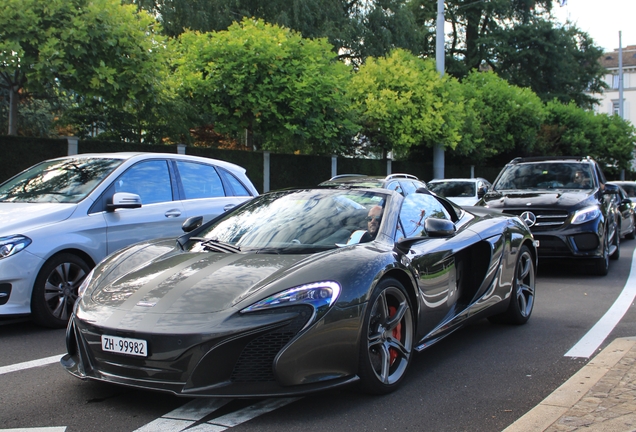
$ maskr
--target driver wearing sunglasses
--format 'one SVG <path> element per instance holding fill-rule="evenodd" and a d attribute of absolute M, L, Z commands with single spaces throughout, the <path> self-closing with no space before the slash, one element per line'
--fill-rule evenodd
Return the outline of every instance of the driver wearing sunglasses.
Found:
<path fill-rule="evenodd" d="M 380 206 L 374 206 L 369 210 L 367 218 L 367 231 L 363 237 L 362 236 L 361 242 L 365 242 L 374 240 L 378 232 L 378 231 L 382 217 L 383 208 Z"/>

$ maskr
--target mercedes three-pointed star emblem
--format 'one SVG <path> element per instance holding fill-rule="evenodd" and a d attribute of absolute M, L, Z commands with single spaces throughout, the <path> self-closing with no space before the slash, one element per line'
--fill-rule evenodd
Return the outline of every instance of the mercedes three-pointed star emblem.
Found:
<path fill-rule="evenodd" d="M 524 211 L 520 216 L 521 220 L 529 227 L 532 227 L 536 222 L 536 218 L 535 214 L 529 211 Z"/>

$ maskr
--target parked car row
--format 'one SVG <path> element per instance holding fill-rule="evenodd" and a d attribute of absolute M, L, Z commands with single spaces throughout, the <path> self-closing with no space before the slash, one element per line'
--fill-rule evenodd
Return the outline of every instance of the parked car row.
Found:
<path fill-rule="evenodd" d="M 243 168 L 223 161 L 173 154 L 116 153 L 79 155 L 45 161 L 0 184 L 0 316 L 30 316 L 41 325 L 66 328 L 67 353 L 60 362 L 75 377 L 193 396 L 228 396 L 293 395 L 358 382 L 370 393 L 381 394 L 395 390 L 403 381 L 415 351 L 421 351 L 476 318 L 518 325 L 528 322 L 534 307 L 536 268 L 539 259 L 589 259 L 596 274 L 606 275 L 610 260 L 619 258 L 621 238 L 636 237 L 634 206 L 624 183 L 607 182 L 598 164 L 590 158 L 516 158 L 504 167 L 493 184 L 482 178 L 423 181 L 407 173 L 384 176 L 339 175 L 315 187 L 269 192 L 259 196 Z"/>

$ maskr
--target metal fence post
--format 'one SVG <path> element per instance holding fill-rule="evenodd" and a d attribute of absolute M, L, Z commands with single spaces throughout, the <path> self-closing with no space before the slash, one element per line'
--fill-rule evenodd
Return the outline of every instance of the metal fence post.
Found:
<path fill-rule="evenodd" d="M 69 156 L 78 154 L 78 137 L 66 136 L 68 147 L 67 153 Z"/>
<path fill-rule="evenodd" d="M 337 157 L 336 155 L 332 155 L 331 162 L 331 178 L 335 177 L 337 174 Z"/>
<path fill-rule="evenodd" d="M 270 188 L 270 152 L 264 150 L 263 155 L 263 191 L 264 193 L 269 192 Z"/>

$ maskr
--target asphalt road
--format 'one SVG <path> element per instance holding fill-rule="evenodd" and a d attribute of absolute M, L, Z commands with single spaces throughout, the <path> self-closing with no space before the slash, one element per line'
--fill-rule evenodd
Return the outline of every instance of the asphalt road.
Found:
<path fill-rule="evenodd" d="M 605 277 L 588 275 L 584 265 L 540 263 L 535 310 L 528 324 L 520 327 L 491 324 L 484 320 L 462 329 L 416 356 L 405 385 L 389 396 L 371 397 L 358 392 L 355 386 L 307 396 L 294 401 L 258 400 L 195 401 L 168 395 L 79 380 L 66 373 L 58 363 L 8 372 L 6 367 L 65 353 L 64 331 L 42 329 L 27 322 L 0 325 L 0 429 L 48 427 L 51 432 L 72 431 L 133 431 L 145 426 L 145 430 L 183 430 L 174 425 L 194 424 L 183 420 L 192 414 L 181 416 L 173 411 L 182 407 L 217 404 L 220 408 L 212 413 L 212 408 L 200 410 L 193 431 L 202 420 L 212 423 L 198 426 L 198 430 L 220 431 L 231 427 L 231 432 L 267 431 L 501 431 L 537 404 L 583 366 L 589 359 L 564 356 L 610 308 L 624 287 L 630 271 L 636 241 L 624 241 L 621 246 L 621 259 L 611 262 L 609 275 Z M 633 305 L 606 340 L 599 347 L 599 351 L 616 337 L 636 336 L 636 312 Z M 270 405 L 277 402 L 284 406 L 274 409 Z M 270 412 L 260 415 L 259 406 Z"/>

